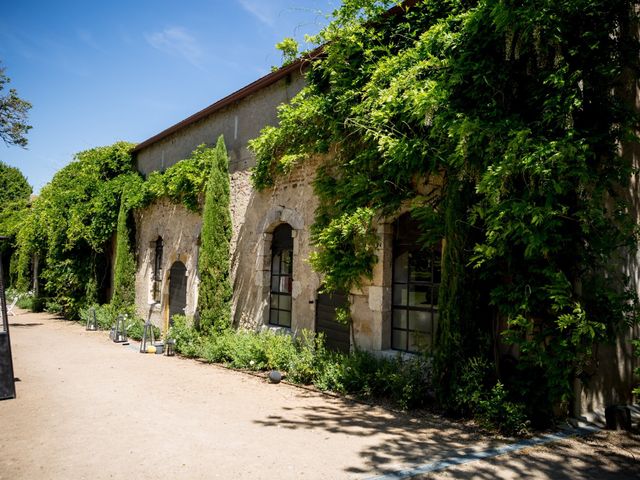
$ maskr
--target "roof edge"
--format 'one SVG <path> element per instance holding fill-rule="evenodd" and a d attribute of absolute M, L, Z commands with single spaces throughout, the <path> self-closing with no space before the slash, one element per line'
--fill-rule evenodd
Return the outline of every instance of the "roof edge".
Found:
<path fill-rule="evenodd" d="M 298 69 L 302 70 L 315 57 L 322 53 L 323 48 L 321 45 L 303 57 L 266 75 L 223 98 L 203 109 L 153 136 L 135 146 L 130 153 L 134 154 L 137 153 L 145 148 L 198 121 L 233 103 L 238 101 L 254 93 L 275 83 Z"/>
<path fill-rule="evenodd" d="M 131 153 L 136 154 L 145 148 L 202 119 L 231 104 L 275 83 L 293 72 L 297 69 L 301 70 L 316 57 L 322 55 L 324 48 L 323 44 L 290 64 L 282 67 L 277 70 L 266 75 L 214 103 L 157 134 L 138 144 L 132 149 Z M 406 0 L 383 13 L 383 17 L 402 15 L 406 10 L 415 6 L 420 0 Z"/>

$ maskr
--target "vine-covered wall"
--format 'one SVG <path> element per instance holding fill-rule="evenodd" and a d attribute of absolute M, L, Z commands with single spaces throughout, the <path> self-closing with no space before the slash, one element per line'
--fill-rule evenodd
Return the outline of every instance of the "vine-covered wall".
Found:
<path fill-rule="evenodd" d="M 344 289 L 371 275 L 378 238 L 372 234 L 376 219 L 392 214 L 405 202 L 412 202 L 414 217 L 421 221 L 424 232 L 444 235 L 443 280 L 439 302 L 443 309 L 435 359 L 440 399 L 445 405 L 460 391 L 466 359 L 491 358 L 495 368 L 485 381 L 493 392 L 521 404 L 535 421 L 548 419 L 553 411 L 566 411 L 573 396 L 573 384 L 593 359 L 593 345 L 609 340 L 623 325 L 636 322 L 636 292 L 616 260 L 621 248 L 636 249 L 636 218 L 630 214 L 626 192 L 633 166 L 620 152 L 619 144 L 636 138 L 638 117 L 633 105 L 616 93 L 637 76 L 638 54 L 637 29 L 636 3 L 626 0 L 549 2 L 423 0 L 392 15 L 382 14 L 396 2 L 346 0 L 335 13 L 335 20 L 315 38 L 325 48 L 322 56 L 314 62 L 307 77 L 308 86 L 280 112 L 280 127 L 267 127 L 251 145 L 259 160 L 252 176 L 256 188 L 269 188 L 277 178 L 314 155 L 335 148 L 337 154 L 318 171 L 314 187 L 320 201 L 313 230 L 318 251 L 313 264 L 326 276 L 328 288 Z M 499 319 L 507 322 L 501 340 L 517 346 L 517 363 L 503 363 L 493 354 L 497 340 L 488 333 Z M 440 196 L 430 197 L 419 193 L 418 184 L 436 174 L 445 180 Z"/>

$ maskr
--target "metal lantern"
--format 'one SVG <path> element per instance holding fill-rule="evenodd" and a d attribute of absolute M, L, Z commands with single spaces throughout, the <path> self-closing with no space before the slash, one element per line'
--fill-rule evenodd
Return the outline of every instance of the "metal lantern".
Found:
<path fill-rule="evenodd" d="M 167 339 L 166 344 L 165 351 L 165 355 L 168 356 L 174 356 L 175 354 L 175 350 L 176 340 L 174 339 Z"/>
<path fill-rule="evenodd" d="M 117 343 L 123 343 L 127 341 L 126 316 L 121 314 L 117 316 L 115 327 L 113 331 L 113 341 Z"/>
<path fill-rule="evenodd" d="M 153 327 L 150 321 L 147 321 L 144 325 L 142 338 L 140 346 L 140 353 L 150 353 L 148 351 L 150 346 L 154 346 L 154 354 L 155 352 L 155 338 L 154 334 Z"/>
<path fill-rule="evenodd" d="M 88 317 L 86 326 L 86 330 L 89 331 L 94 331 L 98 330 L 96 314 L 95 308 L 91 308 L 88 313 Z"/>

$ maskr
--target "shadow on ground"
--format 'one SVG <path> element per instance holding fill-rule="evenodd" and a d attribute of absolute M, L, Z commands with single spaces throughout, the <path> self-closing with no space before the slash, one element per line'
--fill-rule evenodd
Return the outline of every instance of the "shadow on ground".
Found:
<path fill-rule="evenodd" d="M 263 426 L 290 429 L 303 429 L 324 430 L 330 433 L 372 437 L 371 445 L 359 453 L 365 460 L 366 468 L 349 467 L 344 470 L 352 474 L 381 474 L 394 472 L 403 467 L 433 462 L 475 451 L 498 447 L 504 445 L 506 441 L 482 435 L 472 428 L 463 424 L 458 424 L 433 415 L 417 418 L 402 413 L 388 411 L 341 399 L 331 399 L 330 405 L 298 408 L 283 408 L 283 415 L 274 415 L 254 422 Z"/>
<path fill-rule="evenodd" d="M 424 479 L 494 479 L 498 478 L 513 479 L 537 479 L 570 480 L 579 479 L 606 480 L 628 480 L 640 478 L 640 435 L 620 432 L 602 432 L 591 435 L 522 451 L 516 454 L 496 457 L 487 461 L 475 462 L 436 473 L 413 477 Z"/>
<path fill-rule="evenodd" d="M 460 424 L 432 415 L 416 418 L 400 413 L 371 408 L 344 399 L 334 399 L 329 405 L 299 408 L 283 408 L 283 413 L 254 421 L 259 425 L 276 428 L 324 430 L 331 433 L 371 437 L 371 445 L 358 453 L 365 461 L 366 467 L 348 467 L 344 470 L 350 474 L 373 475 L 387 475 L 391 478 L 410 478 L 392 475 L 395 472 L 495 448 L 519 441 L 485 436 L 470 425 Z M 512 478 L 559 479 L 590 479 L 599 480 L 640 478 L 640 436 L 632 434 L 611 434 L 600 432 L 590 436 L 523 450 L 518 453 L 495 457 L 489 460 L 469 463 L 431 474 L 419 475 L 411 478 L 447 478 L 478 479 Z M 610 435 L 615 435 L 613 444 Z"/>

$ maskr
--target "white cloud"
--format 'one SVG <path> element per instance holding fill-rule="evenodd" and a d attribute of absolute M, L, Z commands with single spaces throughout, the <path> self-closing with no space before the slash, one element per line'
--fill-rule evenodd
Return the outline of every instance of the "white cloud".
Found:
<path fill-rule="evenodd" d="M 243 9 L 255 17 L 261 22 L 266 24 L 269 26 L 274 26 L 276 19 L 276 8 L 274 8 L 273 2 L 262 0 L 237 0 Z"/>
<path fill-rule="evenodd" d="M 160 32 L 145 34 L 146 41 L 153 47 L 165 53 L 183 58 L 196 67 L 201 68 L 204 55 L 204 51 L 195 37 L 190 34 L 183 27 L 169 27 Z"/>

